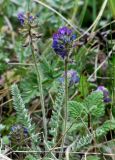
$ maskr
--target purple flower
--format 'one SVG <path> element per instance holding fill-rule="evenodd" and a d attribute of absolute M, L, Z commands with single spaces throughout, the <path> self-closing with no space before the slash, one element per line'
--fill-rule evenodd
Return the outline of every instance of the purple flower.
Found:
<path fill-rule="evenodd" d="M 29 18 L 29 22 L 32 22 L 34 18 L 34 17 L 30 15 Z"/>
<path fill-rule="evenodd" d="M 28 22 L 31 23 L 33 21 L 34 17 L 33 16 L 29 14 L 25 15 L 25 14 L 21 12 L 21 13 L 18 14 L 18 18 L 22 26 L 23 24 L 24 26 L 25 20 L 28 24 Z"/>
<path fill-rule="evenodd" d="M 25 20 L 25 16 L 24 13 L 20 12 L 19 14 L 18 12 L 18 20 L 20 21 L 21 25 L 23 25 Z"/>
<path fill-rule="evenodd" d="M 24 135 L 27 136 L 28 134 L 28 129 L 26 128 L 24 128 Z"/>
<path fill-rule="evenodd" d="M 19 125 L 15 125 L 11 127 L 11 131 L 14 132 L 16 132 L 19 128 L 20 130 L 20 126 Z"/>
<path fill-rule="evenodd" d="M 67 77 L 69 81 L 69 84 L 72 85 L 79 82 L 79 78 L 80 79 L 77 72 L 74 70 L 72 69 L 67 72 Z M 59 81 L 62 83 L 64 83 L 64 79 L 65 75 L 63 75 L 60 79 L 59 77 Z"/>
<path fill-rule="evenodd" d="M 23 130 L 23 133 L 26 137 L 28 134 L 28 129 L 24 127 L 23 127 L 20 125 L 15 125 L 10 128 L 12 129 L 10 129 L 12 133 L 15 133 L 21 131 L 19 130 Z"/>
<path fill-rule="evenodd" d="M 66 27 L 61 27 L 63 28 L 58 29 L 57 33 L 54 33 L 53 36 L 53 42 L 52 46 L 54 50 L 56 53 L 56 54 L 60 55 L 63 59 L 67 56 L 68 56 L 68 53 L 71 47 L 72 49 L 73 45 L 73 41 L 76 39 L 76 35 L 72 33 L 74 32 L 70 29 Z"/>
<path fill-rule="evenodd" d="M 111 98 L 109 97 L 109 93 L 108 89 L 103 86 L 98 86 L 97 90 L 95 91 L 99 91 L 103 92 L 104 102 L 107 103 L 111 102 Z"/>

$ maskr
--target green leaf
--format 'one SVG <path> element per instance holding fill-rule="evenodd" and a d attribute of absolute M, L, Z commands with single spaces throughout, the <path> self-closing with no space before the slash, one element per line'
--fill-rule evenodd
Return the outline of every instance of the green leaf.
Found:
<path fill-rule="evenodd" d="M 15 109 L 17 114 L 17 118 L 19 119 L 20 124 L 21 124 L 26 128 L 28 129 L 28 132 L 32 139 L 32 148 L 35 149 L 39 149 L 40 151 L 39 147 L 38 147 L 35 145 L 39 143 L 39 140 L 37 136 L 36 138 L 35 128 L 35 124 L 33 124 L 29 114 L 28 115 L 28 111 L 25 106 L 25 105 L 21 96 L 21 94 L 19 90 L 17 85 L 15 84 L 14 83 L 11 87 L 11 91 L 13 99 L 13 103 L 14 109 Z"/>
<path fill-rule="evenodd" d="M 37 80 L 36 75 L 37 74 L 33 73 L 30 72 L 28 76 L 23 79 L 20 84 L 20 87 L 22 91 L 22 96 L 24 103 L 28 103 L 34 98 L 38 96 L 39 96 L 39 92 L 37 84 Z"/>
<path fill-rule="evenodd" d="M 114 18 L 115 18 L 115 0 L 109 0 L 110 7 Z"/>
<path fill-rule="evenodd" d="M 48 143 L 50 147 L 54 146 L 57 140 L 58 134 L 59 134 L 58 131 L 59 133 L 60 118 L 61 113 L 64 100 L 64 86 L 62 85 L 60 85 L 58 89 L 58 91 L 55 101 L 53 108 L 55 109 L 52 110 L 52 114 L 49 125 L 50 129 L 49 132 L 52 136 L 52 141 L 51 141 Z"/>
<path fill-rule="evenodd" d="M 96 156 L 87 156 L 87 160 L 100 160 L 100 158 Z"/>
<path fill-rule="evenodd" d="M 94 135 L 96 135 L 96 137 L 105 136 L 109 131 L 114 130 L 115 130 L 115 120 L 106 120 L 108 121 L 104 122 L 104 124 L 96 129 Z"/>
<path fill-rule="evenodd" d="M 87 78 L 86 77 L 82 75 L 80 78 L 79 89 L 80 92 L 83 97 L 86 97 L 88 95 L 88 91 L 89 83 L 87 82 Z"/>
<path fill-rule="evenodd" d="M 4 144 L 9 144 L 10 141 L 9 140 L 8 136 L 4 136 L 3 139 L 2 139 Z"/>
<path fill-rule="evenodd" d="M 82 112 L 83 112 L 84 106 L 82 103 L 74 101 L 69 101 L 68 104 L 69 111 L 72 118 L 76 118 L 80 116 L 81 116 Z"/>
<path fill-rule="evenodd" d="M 84 105 L 87 110 L 87 113 L 89 113 L 93 116 L 97 118 L 98 118 L 104 115 L 104 108 L 103 97 L 103 93 L 101 92 L 92 92 L 84 101 Z"/>
<path fill-rule="evenodd" d="M 28 154 L 24 160 L 35 160 L 37 159 L 33 156 L 29 154 L 29 156 Z"/>
<path fill-rule="evenodd" d="M 5 125 L 0 124 L 0 133 L 5 127 Z"/>

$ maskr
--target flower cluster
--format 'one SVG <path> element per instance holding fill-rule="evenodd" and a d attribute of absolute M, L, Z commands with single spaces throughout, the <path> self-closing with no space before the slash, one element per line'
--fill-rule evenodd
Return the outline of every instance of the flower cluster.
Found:
<path fill-rule="evenodd" d="M 56 53 L 56 54 L 60 55 L 63 59 L 67 56 L 68 56 L 68 55 L 70 48 L 72 48 L 74 46 L 73 43 L 76 38 L 76 35 L 72 33 L 74 32 L 70 29 L 66 27 L 63 27 L 61 28 L 56 32 L 58 33 L 54 33 L 53 36 L 53 42 L 52 46 L 54 50 Z"/>
<path fill-rule="evenodd" d="M 95 91 L 99 91 L 103 92 L 104 102 L 107 103 L 111 102 L 111 98 L 110 98 L 108 89 L 103 86 L 98 86 L 97 90 Z"/>
<path fill-rule="evenodd" d="M 27 146 L 30 142 L 29 140 L 28 142 L 29 133 L 27 128 L 19 124 L 15 124 L 17 125 L 14 125 L 10 128 L 10 132 L 8 136 L 10 141 L 13 146 L 14 144 L 18 146 L 20 145 L 19 141 L 23 143 L 21 143 L 24 147 L 25 143 Z"/>
<path fill-rule="evenodd" d="M 25 17 L 24 12 L 23 14 L 22 12 L 18 14 L 18 20 L 20 21 L 21 25 L 23 25 L 25 20 Z"/>
<path fill-rule="evenodd" d="M 11 133 L 20 133 L 22 131 L 25 137 L 26 136 L 28 135 L 28 131 L 27 128 L 23 127 L 19 125 L 15 125 L 11 127 Z"/>
<path fill-rule="evenodd" d="M 25 22 L 27 22 L 31 23 L 33 21 L 34 17 L 28 13 L 26 16 L 23 12 L 19 12 L 21 13 L 18 13 L 18 20 L 20 21 L 21 25 L 24 25 Z"/>
<path fill-rule="evenodd" d="M 75 70 L 71 69 L 72 70 L 67 71 L 67 77 L 70 85 L 72 85 L 79 82 L 79 78 L 80 79 L 77 72 Z M 59 77 L 59 81 L 62 83 L 64 83 L 64 81 L 65 77 L 64 79 L 65 75 L 63 75 L 60 79 Z"/>
<path fill-rule="evenodd" d="M 38 49 L 37 45 L 38 39 L 40 39 L 42 35 L 42 34 L 38 32 L 38 26 L 39 28 L 36 16 L 32 16 L 32 14 L 28 12 L 28 13 L 25 14 L 22 12 L 18 14 L 18 20 L 19 20 L 21 24 L 21 28 L 19 28 L 19 32 L 23 35 L 24 40 L 23 47 L 28 47 L 30 45 L 30 41 L 32 41 L 34 49 L 34 51 L 38 51 Z"/>

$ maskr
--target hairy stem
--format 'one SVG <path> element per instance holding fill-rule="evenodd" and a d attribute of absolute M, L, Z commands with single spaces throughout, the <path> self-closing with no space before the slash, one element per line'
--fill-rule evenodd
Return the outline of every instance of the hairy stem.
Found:
<path fill-rule="evenodd" d="M 91 124 L 91 114 L 89 112 L 88 117 L 88 129 L 93 136 L 93 130 Z M 96 141 L 95 137 L 93 137 L 92 144 L 94 146 L 96 145 Z M 96 149 L 95 146 L 93 150 L 95 153 L 96 151 Z"/>
<path fill-rule="evenodd" d="M 34 49 L 32 38 L 31 31 L 31 27 L 29 31 L 30 41 L 31 50 L 33 58 L 33 59 L 35 66 L 37 77 L 38 86 L 40 93 L 40 99 L 42 112 L 43 120 L 43 124 L 44 134 L 45 140 L 47 143 L 47 123 L 45 113 L 46 113 L 45 110 L 44 97 L 43 92 L 42 81 L 40 73 L 38 67 L 35 54 Z"/>
<path fill-rule="evenodd" d="M 68 103 L 68 80 L 67 76 L 68 64 L 68 56 L 65 60 L 64 65 L 64 75 L 65 79 L 64 77 L 65 81 L 65 85 L 64 83 L 65 87 L 64 89 L 65 91 L 65 101 L 63 111 L 62 115 L 63 113 L 64 125 L 64 129 L 61 130 L 63 130 L 62 134 L 64 135 L 67 129 L 67 125 L 68 113 L 67 107 Z M 62 145 L 61 151 L 63 154 L 63 149 L 66 137 L 66 135 L 65 135 L 62 140 L 62 143 L 61 147 Z M 61 158 L 62 154 L 60 154 L 60 160 Z"/>
<path fill-rule="evenodd" d="M 66 58 L 65 61 L 65 71 L 64 69 L 65 75 L 65 104 L 64 108 L 65 106 L 64 111 L 64 122 L 65 120 L 64 125 L 64 133 L 66 130 L 67 126 L 68 112 L 67 108 L 68 98 L 68 82 L 67 77 L 68 63 L 68 58 Z"/>

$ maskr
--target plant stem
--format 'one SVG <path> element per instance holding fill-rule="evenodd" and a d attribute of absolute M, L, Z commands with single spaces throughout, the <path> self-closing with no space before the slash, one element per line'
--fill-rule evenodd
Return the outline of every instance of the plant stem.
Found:
<path fill-rule="evenodd" d="M 64 81 L 65 79 L 64 85 L 65 89 L 64 87 L 65 93 L 65 99 L 64 108 L 62 110 L 62 115 L 64 122 L 63 121 L 64 127 L 62 130 L 62 136 L 65 135 L 62 140 L 61 147 L 61 153 L 59 157 L 60 160 L 62 157 L 63 149 L 66 137 L 65 132 L 66 134 L 67 126 L 68 112 L 67 108 L 68 100 L 68 81 L 67 77 L 68 63 L 68 57 L 67 57 L 64 62 Z"/>
<path fill-rule="evenodd" d="M 115 105 L 115 57 L 113 57 L 113 105 Z"/>
<path fill-rule="evenodd" d="M 68 81 L 67 77 L 68 63 L 68 58 L 66 58 L 65 61 L 65 66 L 64 70 L 65 74 L 65 100 L 64 113 L 64 122 L 65 120 L 64 127 L 64 133 L 66 130 L 67 126 L 68 112 L 67 108 L 68 100 Z"/>
<path fill-rule="evenodd" d="M 88 128 L 89 132 L 93 135 L 93 131 L 91 124 L 91 114 L 89 112 L 88 117 Z M 94 136 L 93 136 L 92 145 L 95 146 L 96 146 L 96 140 Z M 93 151 L 96 152 L 96 147 L 94 147 Z"/>
<path fill-rule="evenodd" d="M 30 38 L 30 42 L 31 50 L 33 58 L 33 59 L 35 66 L 37 77 L 38 86 L 40 93 L 40 100 L 42 112 L 43 119 L 43 123 L 44 133 L 45 140 L 47 143 L 47 123 L 45 113 L 46 113 L 45 110 L 44 98 L 43 93 L 42 81 L 40 73 L 38 67 L 35 54 L 34 49 L 33 42 L 32 41 L 31 28 L 30 28 L 29 32 Z"/>

